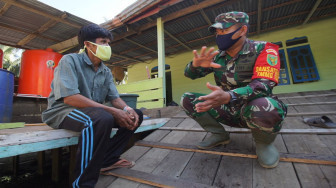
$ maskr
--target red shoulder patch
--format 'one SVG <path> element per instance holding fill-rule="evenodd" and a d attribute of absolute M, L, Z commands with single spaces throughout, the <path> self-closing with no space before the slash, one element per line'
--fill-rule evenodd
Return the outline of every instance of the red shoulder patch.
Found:
<path fill-rule="evenodd" d="M 261 52 L 256 61 L 254 68 L 252 79 L 261 78 L 268 79 L 278 83 L 280 66 L 280 60 L 278 50 L 279 47 L 277 45 L 270 43 L 266 43 L 264 50 Z"/>

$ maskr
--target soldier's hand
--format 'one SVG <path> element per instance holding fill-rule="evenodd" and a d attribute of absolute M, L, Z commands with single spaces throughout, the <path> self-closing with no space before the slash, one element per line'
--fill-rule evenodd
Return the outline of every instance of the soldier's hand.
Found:
<path fill-rule="evenodd" d="M 231 97 L 232 96 L 228 93 L 222 90 L 220 87 L 211 85 L 208 81 L 207 86 L 208 88 L 212 90 L 213 91 L 209 94 L 204 96 L 199 97 L 198 100 L 201 100 L 205 102 L 202 102 L 198 103 L 195 105 L 197 113 L 198 112 L 205 112 L 213 108 L 221 106 L 222 104 L 226 104 L 230 101 Z"/>
<path fill-rule="evenodd" d="M 197 67 L 203 67 L 208 68 L 212 67 L 215 68 L 219 68 L 222 66 L 218 64 L 213 62 L 214 57 L 220 52 L 216 51 L 214 52 L 215 49 L 213 47 L 211 48 L 206 52 L 207 47 L 205 46 L 203 46 L 200 52 L 200 54 L 198 54 L 196 50 L 193 50 L 194 57 L 193 60 L 192 66 Z"/>

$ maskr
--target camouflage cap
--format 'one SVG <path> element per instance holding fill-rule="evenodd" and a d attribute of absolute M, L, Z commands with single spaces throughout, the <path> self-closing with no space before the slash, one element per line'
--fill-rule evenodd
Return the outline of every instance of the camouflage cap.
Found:
<path fill-rule="evenodd" d="M 232 26 L 238 23 L 248 24 L 249 22 L 249 17 L 245 12 L 241 12 L 233 11 L 231 12 L 223 13 L 218 15 L 215 20 L 215 23 L 208 28 L 210 32 L 214 33 L 216 30 L 216 28 L 220 29 L 224 29 Z"/>

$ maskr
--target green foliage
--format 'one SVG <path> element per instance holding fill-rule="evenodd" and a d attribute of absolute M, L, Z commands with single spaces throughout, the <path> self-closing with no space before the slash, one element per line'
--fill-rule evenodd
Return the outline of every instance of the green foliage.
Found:
<path fill-rule="evenodd" d="M 3 68 L 14 73 L 17 78 L 19 76 L 21 59 L 21 55 L 24 50 L 17 48 L 12 47 L 3 45 L 0 44 L 0 49 L 4 50 L 3 51 Z"/>

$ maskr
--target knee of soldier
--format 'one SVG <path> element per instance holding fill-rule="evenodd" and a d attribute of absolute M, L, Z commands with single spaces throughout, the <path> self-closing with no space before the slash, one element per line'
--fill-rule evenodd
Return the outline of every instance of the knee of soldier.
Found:
<path fill-rule="evenodd" d="M 257 128 L 263 130 L 267 132 L 278 132 L 281 128 L 281 123 L 283 120 L 285 116 L 284 111 L 278 101 L 275 100 L 271 98 L 266 97 L 264 98 L 259 98 L 252 101 L 245 105 L 242 109 L 241 114 L 242 118 L 246 121 L 247 126 L 250 128 Z"/>
<path fill-rule="evenodd" d="M 193 93 L 192 93 L 186 92 L 188 93 L 184 93 L 181 98 L 180 104 L 182 108 L 186 111 L 190 112 L 194 112 L 194 106 L 193 101 L 195 101 L 196 97 Z"/>

